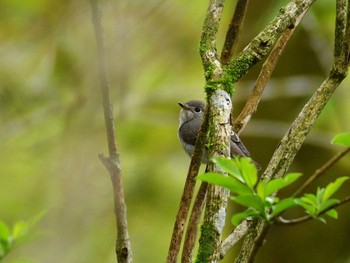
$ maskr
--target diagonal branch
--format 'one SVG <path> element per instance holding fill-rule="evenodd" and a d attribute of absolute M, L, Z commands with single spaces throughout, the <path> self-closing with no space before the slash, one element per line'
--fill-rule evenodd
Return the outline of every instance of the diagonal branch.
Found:
<path fill-rule="evenodd" d="M 228 29 L 226 35 L 226 36 L 223 48 L 220 59 L 222 64 L 224 65 L 228 63 L 231 59 L 238 40 L 239 35 L 242 28 L 249 1 L 250 0 L 238 0 L 236 5 L 235 10 Z"/>
<path fill-rule="evenodd" d="M 307 10 L 306 10 L 298 16 L 296 20 L 294 28 L 286 30 L 277 41 L 272 50 L 270 54 L 262 66 L 260 73 L 256 81 L 252 91 L 242 111 L 233 124 L 233 130 L 239 134 L 245 127 L 253 115 L 256 111 L 262 94 L 278 62 L 280 57 L 295 29 L 299 24 L 301 20 L 305 15 Z"/>
<path fill-rule="evenodd" d="M 279 15 L 271 22 L 267 25 L 263 31 L 248 44 L 240 54 L 228 63 L 225 69 L 226 74 L 230 76 L 230 80 L 234 83 L 247 73 L 249 69 L 267 55 L 283 32 L 284 32 L 288 29 L 292 29 L 294 28 L 298 18 L 310 7 L 315 0 L 296 0 L 292 1 L 284 7 L 280 9 Z"/>
<path fill-rule="evenodd" d="M 349 54 L 348 45 L 350 38 L 348 33 L 350 29 L 346 27 L 348 18 L 347 19 L 346 4 L 345 0 L 338 0 L 337 2 L 335 43 L 334 48 L 334 62 L 328 77 L 326 79 L 316 91 L 311 98 L 306 104 L 285 135 L 282 139 L 271 160 L 266 170 L 263 175 L 264 178 L 278 178 L 283 177 L 300 148 L 311 128 L 320 114 L 322 110 L 344 78 L 346 77 L 349 63 L 347 54 Z M 235 263 L 247 263 L 252 262 L 255 256 L 253 252 L 257 251 L 257 246 L 254 242 L 257 237 L 263 238 L 265 233 L 266 225 L 262 220 L 257 227 L 251 227 L 248 232 L 241 250 L 239 258 Z"/>
<path fill-rule="evenodd" d="M 97 46 L 99 69 L 99 74 L 101 85 L 102 100 L 103 106 L 106 131 L 109 154 L 109 157 L 106 157 L 100 153 L 99 157 L 102 162 L 110 173 L 113 188 L 114 200 L 114 209 L 117 229 L 116 248 L 117 259 L 119 263 L 128 263 L 132 262 L 132 254 L 128 231 L 127 223 L 126 206 L 124 198 L 124 193 L 122 181 L 122 176 L 119 155 L 116 143 L 115 136 L 113 113 L 109 92 L 110 88 L 105 51 L 104 37 L 101 22 L 101 10 L 99 10 L 99 4 L 98 0 L 90 0 L 90 4 L 92 11 L 92 18 L 94 27 Z"/>
<path fill-rule="evenodd" d="M 251 220 L 244 220 L 242 223 L 237 226 L 223 242 L 221 246 L 221 248 L 220 255 L 221 259 L 226 255 L 239 240 L 244 237 L 248 229 L 252 222 Z"/>
<path fill-rule="evenodd" d="M 193 254 L 196 240 L 198 231 L 198 225 L 199 225 L 203 209 L 205 202 L 208 184 L 206 182 L 202 182 L 199 189 L 196 197 L 194 202 L 190 217 L 188 223 L 185 240 L 183 245 L 183 249 L 181 261 L 183 263 L 189 263 L 193 262 Z"/>
<path fill-rule="evenodd" d="M 294 28 L 286 30 L 277 41 L 270 54 L 262 66 L 260 73 L 256 81 L 253 89 L 243 109 L 240 114 L 236 119 L 233 124 L 233 129 L 236 133 L 240 133 L 244 129 L 254 113 L 257 109 L 262 94 L 278 62 L 280 57 L 288 42 L 295 30 L 306 13 L 306 10 L 302 13 L 295 19 L 296 23 Z M 221 247 L 221 257 L 223 257 L 240 239 L 244 237 L 248 229 L 247 221 L 243 221 L 241 225 L 236 228 L 240 231 L 234 231 L 226 238 Z"/>
<path fill-rule="evenodd" d="M 340 32 L 336 32 L 334 58 L 334 62 L 328 77 L 326 79 L 316 91 L 304 107 L 297 118 L 295 120 L 277 148 L 270 162 L 270 163 L 263 176 L 267 178 L 277 178 L 283 176 L 290 165 L 320 113 L 329 100 L 336 89 L 342 81 L 347 76 L 348 63 L 347 59 L 344 55 L 343 44 L 350 40 L 344 38 L 345 34 L 345 30 L 342 30 L 341 37 L 339 36 Z M 346 13 L 342 13 L 338 8 L 337 13 L 337 17 L 345 15 L 346 17 Z M 342 28 L 337 24 L 344 20 L 337 18 L 336 24 L 336 28 Z M 338 42 L 342 42 L 341 46 Z"/>

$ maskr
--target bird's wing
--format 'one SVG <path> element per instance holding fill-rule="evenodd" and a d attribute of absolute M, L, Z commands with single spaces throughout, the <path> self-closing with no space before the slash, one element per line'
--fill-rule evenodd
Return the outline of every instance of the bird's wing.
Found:
<path fill-rule="evenodd" d="M 234 156 L 232 155 L 246 156 L 250 157 L 250 153 L 244 145 L 242 141 L 240 139 L 237 134 L 232 131 L 231 136 L 231 146 L 230 144 L 231 155 Z"/>
<path fill-rule="evenodd" d="M 188 122 L 183 124 L 179 129 L 179 133 L 181 133 L 183 141 L 194 146 L 196 142 L 196 140 L 201 123 L 201 119 L 199 117 L 198 120 L 192 120 L 191 124 L 190 122 Z"/>
<path fill-rule="evenodd" d="M 237 134 L 235 134 L 232 130 L 231 137 L 231 149 L 230 147 L 231 152 L 231 156 L 237 155 L 240 156 L 245 156 L 250 157 L 250 153 L 249 152 L 240 139 Z M 261 168 L 260 164 L 251 159 L 251 160 L 258 170 L 262 169 Z"/>

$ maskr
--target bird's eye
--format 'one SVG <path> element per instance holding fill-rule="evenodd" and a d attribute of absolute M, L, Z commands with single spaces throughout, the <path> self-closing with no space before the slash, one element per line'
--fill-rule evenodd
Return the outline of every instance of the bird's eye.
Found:
<path fill-rule="evenodd" d="M 201 112 L 201 108 L 197 107 L 195 109 L 196 112 Z"/>

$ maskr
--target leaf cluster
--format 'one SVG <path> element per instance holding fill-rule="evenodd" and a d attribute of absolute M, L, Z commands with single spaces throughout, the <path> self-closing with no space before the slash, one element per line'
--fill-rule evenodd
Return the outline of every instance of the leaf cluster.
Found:
<path fill-rule="evenodd" d="M 307 214 L 314 218 L 326 223 L 326 220 L 321 215 L 324 213 L 332 218 L 337 219 L 338 215 L 336 210 L 330 208 L 332 207 L 340 202 L 338 199 L 332 198 L 333 194 L 338 190 L 345 181 L 350 178 L 344 176 L 344 177 L 337 178 L 334 182 L 329 183 L 325 188 L 318 188 L 315 194 L 306 194 L 300 198 L 295 198 L 294 202 L 304 208 Z"/>
<path fill-rule="evenodd" d="M 23 242 L 25 238 L 29 235 L 31 231 L 30 230 L 43 215 L 45 213 L 41 213 L 38 215 L 33 219 L 26 221 L 22 220 L 15 222 L 15 223 L 12 228 L 9 225 L 4 222 L 0 220 L 0 261 L 16 246 L 22 242 Z"/>
<path fill-rule="evenodd" d="M 349 177 L 341 177 L 330 183 L 324 188 L 318 188 L 316 194 L 305 194 L 302 198 L 292 197 L 281 199 L 275 196 L 277 192 L 293 183 L 301 177 L 302 173 L 288 173 L 282 178 L 277 178 L 270 180 L 266 179 L 258 180 L 258 172 L 250 158 L 244 157 L 231 159 L 219 157 L 211 160 L 227 174 L 215 173 L 206 173 L 198 176 L 197 179 L 229 189 L 231 193 L 231 200 L 247 208 L 245 211 L 235 214 L 231 220 L 232 224 L 236 226 L 245 219 L 251 218 L 260 218 L 270 223 L 278 216 L 289 208 L 296 206 L 301 206 L 309 216 L 313 217 L 325 222 L 325 220 L 321 215 L 325 213 L 332 218 L 337 218 L 337 212 L 331 207 L 340 202 L 339 199 L 331 198 L 334 194 Z"/>

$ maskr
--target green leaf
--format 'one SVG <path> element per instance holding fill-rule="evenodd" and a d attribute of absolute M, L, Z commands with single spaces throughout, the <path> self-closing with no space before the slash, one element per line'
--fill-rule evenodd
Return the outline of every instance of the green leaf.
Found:
<path fill-rule="evenodd" d="M 245 195 L 231 196 L 231 199 L 237 203 L 241 205 L 245 206 L 249 208 L 252 208 L 262 213 L 264 212 L 264 204 L 260 197 L 256 195 L 252 194 L 248 195 Z"/>
<path fill-rule="evenodd" d="M 321 204 L 323 202 L 323 198 L 325 190 L 325 188 L 322 188 L 318 187 L 316 192 L 316 196 L 317 204 L 315 205 Z"/>
<path fill-rule="evenodd" d="M 260 214 L 256 211 L 252 209 L 248 209 L 240 213 L 235 214 L 231 219 L 231 223 L 235 226 L 238 226 L 241 222 L 247 218 L 252 216 L 255 217 L 259 215 Z"/>
<path fill-rule="evenodd" d="M 279 198 L 275 197 L 274 197 L 268 196 L 270 197 L 266 197 L 264 200 L 264 204 L 265 208 L 269 208 L 268 209 L 272 208 L 272 206 L 278 202 L 279 202 Z"/>
<path fill-rule="evenodd" d="M 2 221 L 0 221 L 0 259 L 4 257 L 13 246 L 13 239 L 11 235 L 9 227 Z"/>
<path fill-rule="evenodd" d="M 256 190 L 259 197 L 263 200 L 266 198 L 267 194 L 266 195 L 266 190 L 267 180 L 265 179 L 263 180 L 262 180 L 258 183 L 257 188 Z"/>
<path fill-rule="evenodd" d="M 337 199 L 329 199 L 327 200 L 322 203 L 321 204 L 319 208 L 319 213 L 320 213 L 332 206 L 339 203 L 340 201 Z"/>
<path fill-rule="evenodd" d="M 309 215 L 313 216 L 313 217 L 317 215 L 317 211 L 315 206 L 311 203 L 311 205 L 309 201 L 310 201 L 310 200 L 306 198 L 296 198 L 295 201 L 296 204 L 303 207 Z"/>
<path fill-rule="evenodd" d="M 272 215 L 272 217 L 278 216 L 280 214 L 284 211 L 292 207 L 297 205 L 296 201 L 296 198 L 286 198 L 281 200 L 273 206 Z"/>
<path fill-rule="evenodd" d="M 22 221 L 17 221 L 14 226 L 13 229 L 12 234 L 14 239 L 17 240 L 23 237 L 28 234 L 29 230 L 30 227 L 28 222 Z"/>
<path fill-rule="evenodd" d="M 346 132 L 348 133 L 342 133 L 335 136 L 333 138 L 331 141 L 332 144 L 336 144 L 341 145 L 347 147 L 349 147 L 350 145 L 350 132 Z"/>
<path fill-rule="evenodd" d="M 239 159 L 240 163 L 241 171 L 242 171 L 242 175 L 246 184 L 252 189 L 253 189 L 256 184 L 258 179 L 258 175 L 256 167 L 251 161 L 251 159 L 247 157 L 243 157 Z"/>
<path fill-rule="evenodd" d="M 326 212 L 326 214 L 330 217 L 336 219 L 338 219 L 338 214 L 336 210 L 334 209 L 332 209 Z"/>
<path fill-rule="evenodd" d="M 325 224 L 327 223 L 324 217 L 320 216 L 315 218 L 319 219 L 318 220 Z"/>
<path fill-rule="evenodd" d="M 201 175 L 197 176 L 197 179 L 213 184 L 224 187 L 230 190 L 231 192 L 239 194 L 251 194 L 252 190 L 244 184 L 239 181 L 236 179 L 222 174 L 216 173 L 206 173 Z"/>
<path fill-rule="evenodd" d="M 266 188 L 266 195 L 268 196 L 289 185 L 298 179 L 302 174 L 300 173 L 289 173 L 283 178 L 279 178 L 273 179 L 267 183 Z"/>
<path fill-rule="evenodd" d="M 300 198 L 303 202 L 311 205 L 315 207 L 319 206 L 318 205 L 318 201 L 317 197 L 313 194 L 305 194 L 304 196 Z"/>
<path fill-rule="evenodd" d="M 10 231 L 8 226 L 2 221 L 0 221 L 0 239 L 7 240 L 10 236 Z"/>
<path fill-rule="evenodd" d="M 21 243 L 26 236 L 27 236 L 30 229 L 33 226 L 39 221 L 46 212 L 44 211 L 43 211 L 37 215 L 32 219 L 27 221 L 17 221 L 14 225 L 12 230 L 12 234 L 9 228 L 4 222 L 0 221 L 0 259 L 6 255 L 14 246 L 19 244 L 20 241 Z"/>
<path fill-rule="evenodd" d="M 219 166 L 222 170 L 226 172 L 230 175 L 234 177 L 243 183 L 244 181 L 238 166 L 236 162 L 235 161 L 228 158 L 220 157 L 216 157 L 218 158 L 213 158 L 212 161 Z"/>
<path fill-rule="evenodd" d="M 345 176 L 343 177 L 337 178 L 335 181 L 330 183 L 326 186 L 325 191 L 323 196 L 322 201 L 328 200 L 341 186 L 345 181 L 349 179 L 350 178 Z"/>

